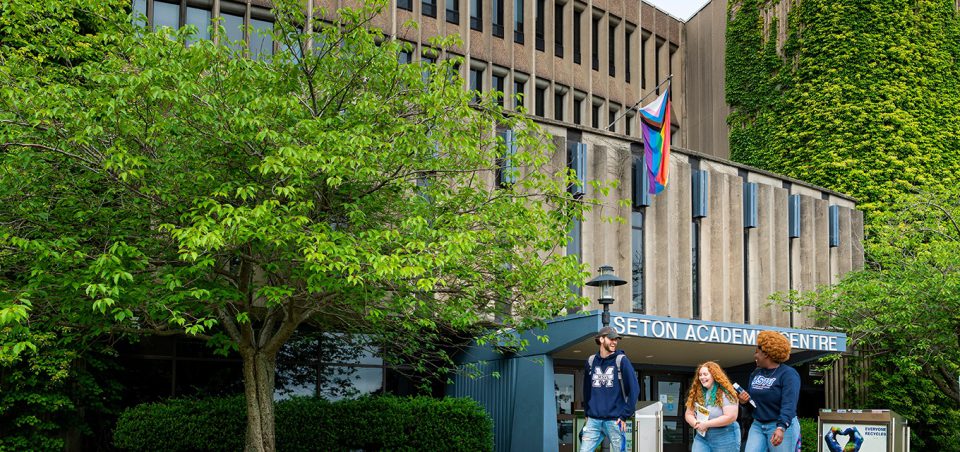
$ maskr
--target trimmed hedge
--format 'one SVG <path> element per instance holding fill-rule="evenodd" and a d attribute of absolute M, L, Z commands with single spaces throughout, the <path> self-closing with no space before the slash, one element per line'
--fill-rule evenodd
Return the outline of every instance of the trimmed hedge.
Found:
<path fill-rule="evenodd" d="M 333 403 L 317 398 L 297 398 L 276 402 L 276 446 L 279 451 L 352 450 L 405 450 L 493 451 L 492 421 L 480 405 L 472 399 L 380 396 L 341 401 Z M 234 451 L 243 449 L 246 422 L 244 397 L 228 397 L 197 400 L 177 400 L 139 405 L 124 412 L 119 419 L 114 436 L 114 444 L 121 449 L 179 451 Z"/>

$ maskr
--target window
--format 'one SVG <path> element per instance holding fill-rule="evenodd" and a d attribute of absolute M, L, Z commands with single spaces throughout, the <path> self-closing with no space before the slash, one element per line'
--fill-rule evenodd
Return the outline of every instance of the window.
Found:
<path fill-rule="evenodd" d="M 504 105 L 505 81 L 508 71 L 502 68 L 494 67 L 491 82 L 491 89 L 495 92 L 499 92 L 498 99 L 498 103 L 502 108 Z"/>
<path fill-rule="evenodd" d="M 692 267 L 692 319 L 701 319 L 700 286 L 700 267 L 699 263 L 700 259 L 700 218 L 694 218 L 691 223 Z"/>
<path fill-rule="evenodd" d="M 422 14 L 431 17 L 436 17 L 436 0 L 422 0 Z"/>
<path fill-rule="evenodd" d="M 640 75 L 641 79 L 641 88 L 646 90 L 646 86 L 647 58 L 647 44 L 649 41 L 650 33 L 644 30 L 642 33 L 641 52 L 640 50 L 641 60 L 641 71 Z"/>
<path fill-rule="evenodd" d="M 587 171 L 587 144 L 571 141 L 568 145 L 568 168 L 573 171 L 576 177 L 576 183 L 570 186 L 569 191 L 576 196 L 579 197 L 585 194 Z"/>
<path fill-rule="evenodd" d="M 430 80 L 431 72 L 429 65 L 432 65 L 436 63 L 436 58 L 428 55 L 424 54 L 424 51 L 421 51 L 421 58 L 420 60 L 422 68 L 422 76 L 424 84 L 429 84 Z M 432 48 L 428 50 L 433 51 Z"/>
<path fill-rule="evenodd" d="M 470 0 L 470 26 L 472 30 L 482 31 L 482 0 Z"/>
<path fill-rule="evenodd" d="M 645 313 L 644 286 L 644 215 L 642 207 L 641 209 L 632 211 L 631 218 L 631 272 L 632 294 L 631 311 L 637 313 Z M 634 159 L 634 165 L 642 165 L 642 160 L 638 159 Z"/>
<path fill-rule="evenodd" d="M 235 42 L 244 40 L 244 20 L 242 16 L 231 14 L 221 13 L 223 29 L 225 30 L 226 38 L 229 42 L 229 46 L 235 49 L 239 49 Z"/>
<path fill-rule="evenodd" d="M 277 388 L 275 396 L 277 400 L 299 395 L 320 397 L 331 401 L 377 393 L 414 394 L 414 382 L 402 376 L 402 372 L 385 365 L 378 349 L 367 336 L 336 333 L 299 332 L 281 348 L 277 358 L 276 378 Z"/>
<path fill-rule="evenodd" d="M 631 308 L 633 312 L 645 313 L 644 284 L 644 266 L 645 262 L 644 253 L 645 244 L 644 239 L 644 207 L 649 205 L 650 201 L 646 178 L 647 174 L 642 156 L 643 146 L 635 143 L 631 147 L 631 151 L 634 155 L 632 162 L 632 195 L 631 234 L 631 267 L 632 299 Z"/>
<path fill-rule="evenodd" d="M 524 0 L 514 0 L 514 41 L 520 44 L 524 44 Z"/>
<path fill-rule="evenodd" d="M 602 16 L 602 12 L 595 11 L 592 20 L 592 41 L 591 45 L 592 69 L 598 72 L 599 68 L 599 29 Z"/>
<path fill-rule="evenodd" d="M 626 82 L 630 83 L 631 79 L 632 57 L 632 42 L 635 27 L 628 23 L 625 29 L 626 33 L 624 45 L 625 58 L 624 59 L 625 64 L 624 67 L 624 77 Z"/>
<path fill-rule="evenodd" d="M 661 60 L 660 55 L 665 42 L 662 38 L 657 38 L 656 46 L 656 50 L 654 54 L 655 72 L 655 81 L 657 88 L 657 94 L 661 93 L 660 92 L 659 86 L 662 79 L 660 60 Z"/>
<path fill-rule="evenodd" d="M 186 25 L 191 25 L 196 27 L 197 31 L 194 39 L 189 40 L 190 43 L 199 41 L 200 40 L 210 40 L 210 29 L 212 17 L 212 12 L 209 10 L 192 7 L 187 7 L 186 12 Z"/>
<path fill-rule="evenodd" d="M 269 60 L 273 52 L 273 42 L 270 34 L 273 28 L 273 23 L 261 20 L 252 19 L 250 21 L 251 30 L 250 33 L 250 53 L 252 58 L 257 59 Z"/>
<path fill-rule="evenodd" d="M 591 123 L 592 127 L 599 129 L 601 126 L 600 116 L 601 112 L 601 108 L 603 105 L 603 100 L 598 98 L 594 98 L 592 104 L 591 119 Z"/>
<path fill-rule="evenodd" d="M 575 64 L 581 64 L 581 43 L 582 39 L 581 30 L 582 10 L 574 9 L 573 30 L 573 57 Z"/>
<path fill-rule="evenodd" d="M 134 24 L 136 24 L 139 16 L 148 16 L 147 5 L 147 0 L 134 0 L 133 2 L 132 11 L 134 19 Z M 146 23 L 149 24 L 149 18 Z"/>
<path fill-rule="evenodd" d="M 475 92 L 473 99 L 474 102 L 480 102 L 480 94 L 483 92 L 482 87 L 484 72 L 486 64 L 480 61 L 472 60 L 470 65 L 469 78 L 469 89 Z"/>
<path fill-rule="evenodd" d="M 459 14 L 460 16 L 459 1 L 461 0 L 446 0 L 446 21 L 455 24 L 459 24 Z"/>
<path fill-rule="evenodd" d="M 256 6 L 225 2 L 221 5 L 220 24 L 226 33 L 220 37 L 220 42 L 236 50 L 247 49 L 251 58 L 258 59 L 270 59 L 274 52 L 275 44 L 271 35 L 274 26 L 269 10 Z M 156 30 L 160 28 L 178 29 L 188 25 L 195 28 L 195 35 L 187 41 L 188 44 L 211 39 L 212 11 L 203 7 L 187 6 L 185 4 L 201 3 L 205 2 L 182 2 L 171 0 L 134 0 L 132 7 L 136 15 L 148 15 L 146 23 Z"/>
<path fill-rule="evenodd" d="M 560 85 L 556 85 L 554 89 L 554 119 L 561 121 L 565 121 L 564 111 L 567 88 Z"/>
<path fill-rule="evenodd" d="M 619 114 L 619 109 L 620 109 L 618 105 L 611 104 L 611 105 L 608 111 L 607 129 L 613 132 L 617 132 L 617 122 Z"/>
<path fill-rule="evenodd" d="M 398 52 L 398 61 L 402 64 L 408 64 L 412 62 L 412 58 L 413 56 L 412 51 L 408 50 L 402 50 Z"/>
<path fill-rule="evenodd" d="M 636 119 L 636 115 L 630 112 L 626 115 L 625 128 L 625 135 L 632 136 L 633 134 L 633 123 Z"/>
<path fill-rule="evenodd" d="M 498 133 L 499 141 L 502 141 L 503 145 L 497 159 L 497 167 L 496 178 L 497 186 L 501 188 L 506 188 L 516 183 L 517 179 L 517 169 L 514 164 L 512 156 L 516 153 L 517 149 L 512 130 L 503 130 Z"/>
<path fill-rule="evenodd" d="M 412 11 L 412 0 L 397 0 L 397 7 L 405 10 Z"/>
<path fill-rule="evenodd" d="M 583 125 L 583 120 L 582 116 L 584 112 L 584 102 L 583 102 L 586 97 L 585 93 L 579 91 L 575 91 L 574 95 L 573 112 L 573 122 L 579 125 Z"/>
<path fill-rule="evenodd" d="M 673 75 L 674 60 L 678 57 L 678 46 L 671 43 L 669 47 L 668 66 L 668 75 Z"/>
<path fill-rule="evenodd" d="M 612 78 L 616 76 L 616 48 L 617 24 L 611 20 L 608 30 L 608 54 L 609 74 Z"/>
<path fill-rule="evenodd" d="M 545 51 L 545 23 L 544 25 L 545 17 L 545 0 L 536 0 L 536 19 L 535 42 L 536 51 Z"/>
<path fill-rule="evenodd" d="M 503 38 L 504 34 L 504 18 L 503 14 L 504 10 L 504 0 L 492 0 L 492 31 L 494 36 Z"/>
<path fill-rule="evenodd" d="M 174 29 L 179 29 L 179 2 L 175 3 L 171 3 L 159 1 L 154 1 L 153 18 L 153 26 L 155 31 L 163 27 Z"/>
<path fill-rule="evenodd" d="M 541 117 L 545 117 L 545 103 L 546 91 L 547 87 L 540 85 L 539 79 L 537 85 L 535 88 L 535 114 Z"/>
<path fill-rule="evenodd" d="M 582 262 L 582 222 L 576 219 L 572 219 L 568 235 L 567 256 L 576 256 L 578 262 Z M 570 287 L 571 292 L 578 296 L 582 296 L 582 286 L 575 284 L 571 284 Z"/>
<path fill-rule="evenodd" d="M 525 98 L 525 87 L 527 78 L 527 74 L 515 73 L 514 76 L 513 93 L 514 105 L 514 109 L 518 111 L 524 106 Z"/>
<path fill-rule="evenodd" d="M 554 26 L 555 56 L 559 57 L 563 57 L 564 53 L 563 43 L 564 33 L 563 35 L 564 21 L 564 16 L 563 11 L 564 5 L 559 3 L 554 3 L 554 19 L 555 23 Z"/>

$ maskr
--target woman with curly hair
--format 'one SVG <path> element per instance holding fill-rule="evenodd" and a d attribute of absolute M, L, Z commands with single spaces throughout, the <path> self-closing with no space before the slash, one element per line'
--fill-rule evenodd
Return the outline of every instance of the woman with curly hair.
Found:
<path fill-rule="evenodd" d="M 709 361 L 697 366 L 698 372 L 691 384 L 686 403 L 685 421 L 698 432 L 694 437 L 692 452 L 727 452 L 740 450 L 740 429 L 737 423 L 738 409 L 736 392 L 724 371 L 716 362 Z"/>
<path fill-rule="evenodd" d="M 798 371 L 783 363 L 789 359 L 791 348 L 789 340 L 777 331 L 761 331 L 757 337 L 757 347 L 754 354 L 757 367 L 750 375 L 749 388 L 739 394 L 740 403 L 746 403 L 752 399 L 755 404 L 753 416 L 754 420 L 749 431 L 745 449 L 746 452 L 792 452 L 800 449 L 800 427 L 796 415 L 801 383 Z"/>

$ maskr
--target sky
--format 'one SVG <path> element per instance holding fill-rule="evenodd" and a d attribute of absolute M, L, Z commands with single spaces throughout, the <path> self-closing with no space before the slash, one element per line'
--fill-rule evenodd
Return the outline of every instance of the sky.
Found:
<path fill-rule="evenodd" d="M 710 0 L 645 0 L 646 2 L 655 6 L 661 10 L 669 13 L 675 17 L 685 21 L 702 8 Z"/>

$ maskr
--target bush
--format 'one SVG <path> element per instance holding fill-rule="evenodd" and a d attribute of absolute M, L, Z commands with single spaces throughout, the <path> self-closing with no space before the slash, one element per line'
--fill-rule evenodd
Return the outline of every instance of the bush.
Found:
<path fill-rule="evenodd" d="M 817 419 L 813 418 L 799 418 L 801 433 L 801 452 L 816 452 L 819 440 L 819 436 L 817 431 L 818 425 Z"/>
<path fill-rule="evenodd" d="M 380 396 L 341 401 L 333 403 L 317 398 L 296 398 L 278 402 L 276 406 L 276 446 L 279 451 L 350 450 L 407 450 L 493 451 L 492 421 L 479 404 L 472 399 Z M 246 424 L 244 397 L 229 397 L 198 400 L 173 400 L 162 403 L 143 404 L 128 410 L 121 415 L 114 437 L 116 446 L 123 449 L 184 451 L 189 450 L 242 450 Z"/>
<path fill-rule="evenodd" d="M 243 395 L 225 398 L 187 399 L 170 400 L 165 402 L 142 404 L 124 411 L 118 420 L 114 436 L 114 443 L 118 448 L 148 451 L 181 451 L 196 450 L 219 451 L 234 451 L 243 450 L 245 436 L 246 416 L 245 400 Z"/>

